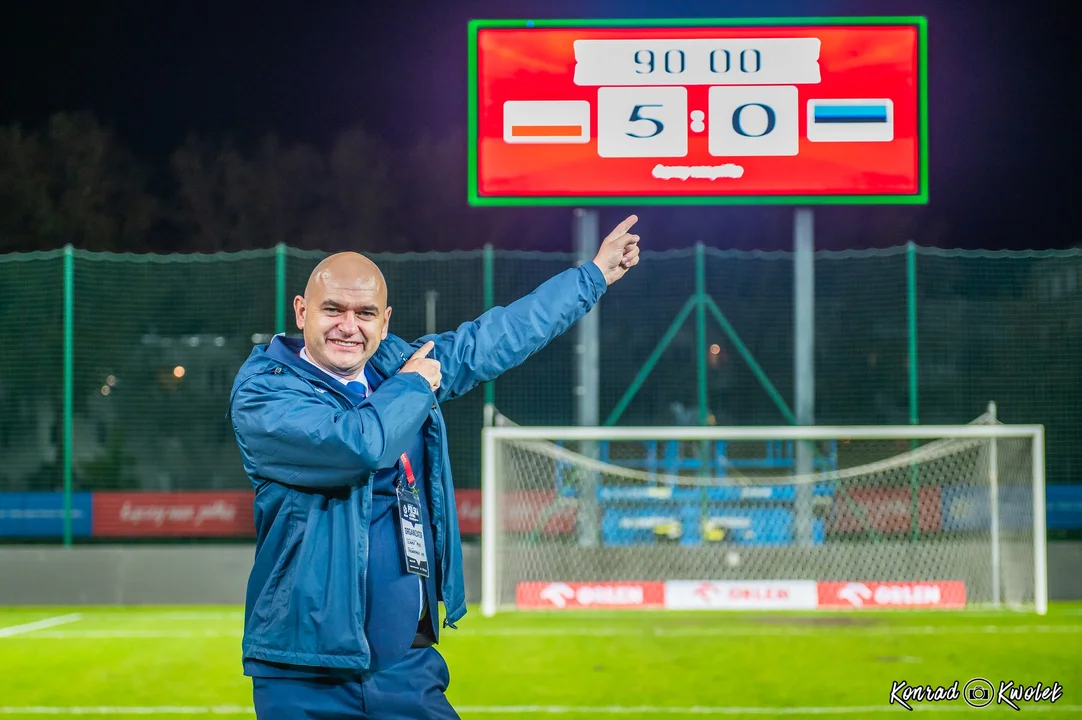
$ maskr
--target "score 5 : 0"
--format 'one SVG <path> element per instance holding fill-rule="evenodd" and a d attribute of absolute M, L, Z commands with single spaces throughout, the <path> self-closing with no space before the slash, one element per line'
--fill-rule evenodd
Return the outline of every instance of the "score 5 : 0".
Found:
<path fill-rule="evenodd" d="M 733 53 L 726 49 L 715 49 L 710 52 L 709 59 L 709 72 L 721 74 L 728 73 L 733 67 Z M 743 73 L 756 73 L 762 69 L 762 53 L 756 49 L 742 49 L 737 57 L 739 70 Z M 683 50 L 675 49 L 666 50 L 663 56 L 664 72 L 672 74 L 678 74 L 683 73 L 686 67 L 686 58 Z M 655 52 L 648 49 L 642 49 L 635 52 L 634 59 L 636 63 L 641 68 L 636 70 L 636 74 L 649 74 L 654 71 L 656 63 Z M 643 70 L 644 65 L 649 69 Z"/>

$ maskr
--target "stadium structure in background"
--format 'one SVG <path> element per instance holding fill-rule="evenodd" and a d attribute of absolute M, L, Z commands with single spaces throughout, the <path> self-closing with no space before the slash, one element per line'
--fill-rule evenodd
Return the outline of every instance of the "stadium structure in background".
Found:
<path fill-rule="evenodd" d="M 793 318 L 794 407 L 790 407 L 748 351 L 741 355 L 793 428 L 758 429 L 764 436 L 751 446 L 732 443 L 736 429 L 692 438 L 687 429 L 655 428 L 614 452 L 608 439 L 633 440 L 611 427 L 650 372 L 675 330 L 694 312 L 700 344 L 697 355 L 698 425 L 708 424 L 703 338 L 706 313 L 729 325 L 707 286 L 698 247 L 694 293 L 604 424 L 598 414 L 598 315 L 604 303 L 578 325 L 577 428 L 535 437 L 529 430 L 485 427 L 482 523 L 484 612 L 503 607 L 725 606 L 735 596 L 749 607 L 807 608 L 839 605 L 966 606 L 967 594 L 982 604 L 1031 602 L 1043 613 L 1043 431 L 1032 430 L 1031 445 L 1016 452 L 1011 501 L 1000 504 L 996 443 L 968 443 L 950 436 L 923 448 L 917 434 L 882 427 L 880 440 L 908 440 L 908 455 L 881 449 L 843 460 L 850 427 L 823 446 L 807 432 L 814 423 L 814 204 L 920 204 L 928 202 L 928 110 L 926 20 L 921 17 L 860 17 L 856 18 L 508 20 L 473 21 L 469 27 L 469 202 L 476 206 L 573 205 L 578 261 L 590 262 L 600 239 L 595 206 L 775 204 L 794 206 Z M 973 490 L 969 501 L 988 510 L 970 531 L 941 531 L 942 496 Z M 909 355 L 910 425 L 917 425 L 917 357 Z M 947 467 L 930 472 L 920 461 L 945 452 Z M 1004 511 L 1019 536 L 1013 544 L 1000 536 Z M 915 334 L 915 294 L 910 286 L 909 334 Z M 890 508 L 897 523 L 881 518 L 882 505 Z M 487 396 L 489 418 L 501 417 Z M 728 556 L 708 546 L 729 546 Z"/>

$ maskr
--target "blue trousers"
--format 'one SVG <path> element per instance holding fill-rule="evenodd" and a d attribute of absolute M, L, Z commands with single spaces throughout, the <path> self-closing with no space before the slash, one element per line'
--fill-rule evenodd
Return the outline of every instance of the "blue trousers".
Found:
<path fill-rule="evenodd" d="M 253 700 L 258 720 L 458 720 L 459 716 L 444 695 L 449 683 L 448 665 L 434 647 L 410 649 L 402 660 L 389 668 L 366 676 L 361 680 L 336 679 L 253 678 Z"/>

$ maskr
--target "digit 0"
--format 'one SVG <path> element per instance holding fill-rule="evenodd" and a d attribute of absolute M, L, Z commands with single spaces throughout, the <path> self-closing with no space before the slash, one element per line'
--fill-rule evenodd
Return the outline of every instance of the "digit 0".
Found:
<path fill-rule="evenodd" d="M 753 49 L 749 51 L 753 54 L 751 57 L 754 61 L 754 69 L 750 70 L 748 68 L 749 61 L 747 53 L 750 52 L 746 49 L 741 51 L 740 58 L 741 71 L 745 73 L 757 73 L 761 68 L 761 55 L 760 51 Z"/>
<path fill-rule="evenodd" d="M 710 52 L 709 60 L 710 72 L 718 74 L 726 74 L 732 69 L 732 56 L 729 50 L 721 49 L 716 49 Z M 761 52 L 756 49 L 745 49 L 740 52 L 740 72 L 750 74 L 757 73 L 762 69 Z"/>
<path fill-rule="evenodd" d="M 762 137 L 772 132 L 776 124 L 776 114 L 770 106 L 760 103 L 746 103 L 736 108 L 733 113 L 732 120 L 732 126 L 735 132 L 746 137 Z M 741 119 L 743 111 L 750 107 L 759 107 L 765 112 L 767 121 L 766 127 L 762 132 L 755 134 L 750 133 L 744 130 Z"/>
<path fill-rule="evenodd" d="M 665 72 L 673 74 L 679 74 L 683 72 L 685 68 L 685 53 L 681 50 L 668 50 L 665 54 Z M 674 71 L 671 66 L 671 57 L 673 53 L 676 53 L 679 60 L 679 69 Z"/>
<path fill-rule="evenodd" d="M 731 68 L 731 55 L 729 50 L 713 50 L 710 54 L 710 69 L 712 73 L 727 73 Z M 724 68 L 719 70 L 719 63 L 723 58 Z"/>

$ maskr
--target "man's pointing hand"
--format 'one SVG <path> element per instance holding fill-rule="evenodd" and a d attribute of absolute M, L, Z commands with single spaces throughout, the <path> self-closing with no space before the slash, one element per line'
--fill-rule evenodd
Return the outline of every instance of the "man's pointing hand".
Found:
<path fill-rule="evenodd" d="M 607 285 L 611 285 L 624 276 L 628 270 L 639 262 L 639 236 L 628 232 L 638 219 L 636 215 L 631 215 L 614 228 L 612 232 L 603 240 L 594 261 L 605 277 Z"/>

